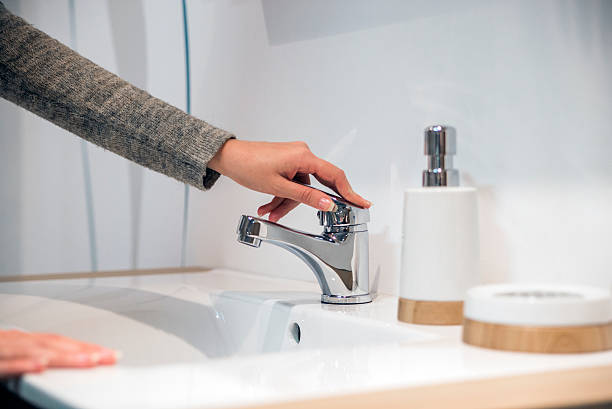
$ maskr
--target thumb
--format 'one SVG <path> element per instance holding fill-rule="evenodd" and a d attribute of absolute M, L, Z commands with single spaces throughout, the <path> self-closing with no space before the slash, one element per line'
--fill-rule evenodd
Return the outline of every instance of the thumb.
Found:
<path fill-rule="evenodd" d="M 335 205 L 328 195 L 318 190 L 314 189 L 289 181 L 285 179 L 285 181 L 281 186 L 281 191 L 276 194 L 280 196 L 300 202 L 322 211 L 334 211 Z"/>

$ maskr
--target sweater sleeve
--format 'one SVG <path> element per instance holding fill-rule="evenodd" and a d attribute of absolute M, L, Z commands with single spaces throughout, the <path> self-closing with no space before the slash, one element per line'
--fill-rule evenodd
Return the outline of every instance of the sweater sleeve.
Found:
<path fill-rule="evenodd" d="M 224 143 L 234 135 L 194 117 L 152 96 L 100 67 L 11 13 L 0 3 L 0 96 L 83 138 L 130 160 L 200 189 L 209 189 L 219 177 L 219 173 L 207 168 L 207 164 Z"/>

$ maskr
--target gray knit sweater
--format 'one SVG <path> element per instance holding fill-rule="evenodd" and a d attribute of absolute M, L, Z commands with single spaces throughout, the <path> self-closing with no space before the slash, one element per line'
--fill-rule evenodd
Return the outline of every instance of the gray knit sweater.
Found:
<path fill-rule="evenodd" d="M 207 168 L 207 164 L 227 139 L 234 137 L 230 133 L 210 125 L 152 96 L 100 67 L 11 13 L 0 3 L 0 96 L 95 144 L 149 168 L 201 189 L 209 189 L 220 175 L 216 172 Z"/>

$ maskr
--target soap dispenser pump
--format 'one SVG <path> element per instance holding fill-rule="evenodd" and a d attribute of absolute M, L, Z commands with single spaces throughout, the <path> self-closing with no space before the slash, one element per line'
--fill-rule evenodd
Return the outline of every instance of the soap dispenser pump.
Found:
<path fill-rule="evenodd" d="M 453 167 L 453 157 L 457 152 L 456 130 L 450 126 L 435 125 L 426 128 L 424 132 L 424 153 L 427 159 L 427 167 L 422 173 L 422 187 L 407 189 L 404 193 L 404 205 L 401 267 L 399 285 L 398 319 L 408 323 L 438 325 L 460 325 L 463 318 L 463 301 L 468 289 L 479 284 L 479 246 L 477 196 L 476 188 L 459 186 L 459 171 Z"/>
<path fill-rule="evenodd" d="M 440 125 L 435 125 L 426 128 L 424 132 L 424 153 L 427 158 L 427 169 L 423 170 L 422 177 L 422 185 L 425 187 L 448 186 L 459 186 L 459 174 L 457 170 L 453 168 L 453 157 L 456 153 L 456 132 L 454 128 Z"/>

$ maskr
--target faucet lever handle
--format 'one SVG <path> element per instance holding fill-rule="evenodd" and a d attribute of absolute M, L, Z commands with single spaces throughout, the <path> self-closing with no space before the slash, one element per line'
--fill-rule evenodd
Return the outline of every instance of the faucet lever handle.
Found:
<path fill-rule="evenodd" d="M 350 226 L 364 224 L 370 222 L 370 217 L 369 210 L 352 203 L 337 195 L 301 182 L 293 181 L 297 183 L 309 188 L 321 191 L 330 197 L 335 205 L 335 210 L 327 212 L 319 211 L 317 213 L 321 226 L 327 227 L 346 226 Z"/>
<path fill-rule="evenodd" d="M 321 226 L 327 227 L 348 226 L 359 225 L 364 224 L 370 221 L 369 210 L 352 203 L 341 197 L 323 190 L 311 186 L 306 184 L 302 184 L 306 187 L 321 191 L 329 196 L 335 205 L 335 209 L 331 211 L 318 211 L 317 213 Z"/>

